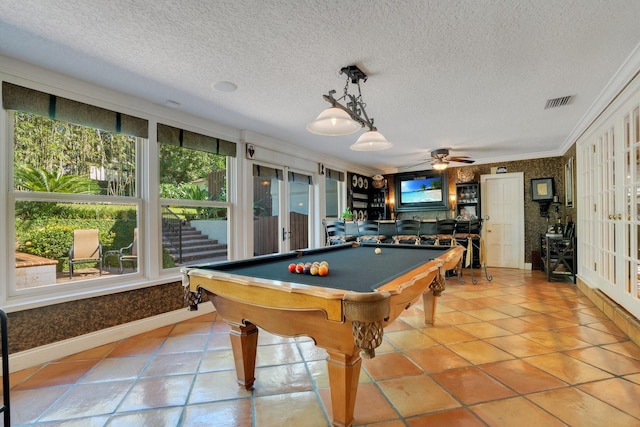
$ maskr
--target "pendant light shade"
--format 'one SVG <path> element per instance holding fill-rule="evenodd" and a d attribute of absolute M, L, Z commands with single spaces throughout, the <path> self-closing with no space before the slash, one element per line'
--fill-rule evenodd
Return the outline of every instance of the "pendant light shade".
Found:
<path fill-rule="evenodd" d="M 321 112 L 315 120 L 307 125 L 307 130 L 312 133 L 323 135 L 336 136 L 353 134 L 362 128 L 361 124 L 353 120 L 347 112 L 337 107 L 331 107 Z"/>
<path fill-rule="evenodd" d="M 394 145 L 385 139 L 386 138 L 380 133 L 378 131 L 370 130 L 361 135 L 356 142 L 356 143 L 350 146 L 350 149 L 356 151 L 378 151 L 385 150 L 390 148 Z"/>

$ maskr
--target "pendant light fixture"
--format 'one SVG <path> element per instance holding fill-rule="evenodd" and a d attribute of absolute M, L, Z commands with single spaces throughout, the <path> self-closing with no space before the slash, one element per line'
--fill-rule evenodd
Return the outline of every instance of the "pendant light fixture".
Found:
<path fill-rule="evenodd" d="M 341 74 L 347 75 L 343 96 L 338 99 L 334 98 L 335 90 L 331 90 L 328 95 L 323 95 L 323 99 L 330 103 L 331 107 L 321 112 L 316 119 L 307 126 L 308 131 L 316 134 L 334 136 L 352 134 L 366 126 L 369 130 L 361 135 L 358 139 L 349 149 L 356 151 L 377 151 L 391 148 L 393 144 L 386 140 L 374 125 L 374 120 L 367 115 L 361 92 L 360 81 L 366 81 L 368 76 L 355 65 L 341 68 Z M 357 86 L 357 95 L 348 93 L 350 83 Z M 339 102 L 344 100 L 346 106 Z"/>

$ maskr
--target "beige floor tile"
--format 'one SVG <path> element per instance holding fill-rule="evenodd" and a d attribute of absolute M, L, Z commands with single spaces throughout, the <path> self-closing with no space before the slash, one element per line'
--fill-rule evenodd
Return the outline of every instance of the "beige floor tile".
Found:
<path fill-rule="evenodd" d="M 186 335 L 177 335 L 166 338 L 160 349 L 160 354 L 180 353 L 191 352 L 202 352 L 207 347 L 208 335 L 196 334 L 188 334 Z"/>
<path fill-rule="evenodd" d="M 470 341 L 474 340 L 477 338 L 469 333 L 462 330 L 456 326 L 448 326 L 440 327 L 436 325 L 436 327 L 427 328 L 423 330 L 423 333 L 434 339 L 436 341 L 442 344 L 447 344 L 459 342 Z M 474 321 L 477 322 L 477 319 Z"/>
<path fill-rule="evenodd" d="M 543 331 L 547 330 L 541 326 L 522 320 L 518 318 L 508 318 L 502 319 L 492 320 L 488 322 L 511 332 L 515 334 L 519 334 L 527 332 Z"/>
<path fill-rule="evenodd" d="M 495 427 L 532 427 L 536 426 L 553 427 L 562 427 L 567 425 L 529 401 L 522 397 L 515 397 L 508 399 L 484 403 L 473 406 L 469 409 L 478 416 L 490 426 Z"/>
<path fill-rule="evenodd" d="M 595 366 L 605 371 L 618 375 L 626 375 L 640 372 L 640 361 L 608 350 L 597 347 L 591 347 L 589 348 L 574 350 L 565 353 L 572 357 Z"/>
<path fill-rule="evenodd" d="M 594 329 L 586 325 L 569 327 L 557 329 L 557 332 L 564 334 L 593 345 L 599 345 L 615 343 L 624 341 L 624 338 Z"/>
<path fill-rule="evenodd" d="M 433 374 L 432 377 L 455 397 L 465 405 L 471 405 L 476 403 L 505 398 L 515 395 L 515 393 L 477 367 L 467 367 Z"/>
<path fill-rule="evenodd" d="M 220 427 L 252 427 L 252 409 L 250 399 L 240 399 L 202 404 L 188 405 L 184 411 L 184 420 L 182 425 L 186 427 L 207 427 L 211 426 Z"/>
<path fill-rule="evenodd" d="M 521 360 L 509 360 L 511 361 L 500 362 L 492 364 L 483 365 L 479 368 L 510 388 L 521 394 L 547 390 L 567 386 L 567 384 L 554 376 Z"/>
<path fill-rule="evenodd" d="M 419 375 L 387 380 L 378 382 L 378 385 L 387 398 L 398 412 L 405 417 L 453 408 L 460 407 L 460 403 L 432 379 L 425 375 Z"/>
<path fill-rule="evenodd" d="M 537 332 L 531 332 L 522 334 L 522 336 L 530 340 L 550 348 L 556 351 L 563 351 L 580 348 L 588 347 L 590 345 L 585 342 L 563 334 L 553 331 L 541 331 Z"/>
<path fill-rule="evenodd" d="M 598 399 L 580 390 L 573 388 L 565 388 L 528 395 L 527 398 L 564 422 L 568 425 L 584 427 L 621 426 L 629 426 L 638 425 L 638 419 L 633 417 Z"/>
<path fill-rule="evenodd" d="M 436 325 L 441 323 L 451 325 L 455 325 L 467 323 L 473 323 L 478 322 L 478 318 L 467 314 L 461 311 L 453 311 L 441 313 L 437 312 L 436 319 Z"/>
<path fill-rule="evenodd" d="M 146 378 L 140 379 L 132 388 L 118 408 L 118 412 L 124 412 L 173 406 L 180 406 L 186 404 L 189 393 L 194 380 L 194 375 L 178 375 L 164 377 Z"/>
<path fill-rule="evenodd" d="M 441 372 L 446 370 L 464 367 L 470 365 L 469 361 L 459 356 L 444 346 L 433 347 L 407 350 L 404 354 L 426 372 L 430 373 Z"/>
<path fill-rule="evenodd" d="M 403 354 L 399 352 L 382 354 L 372 359 L 363 359 L 362 366 L 372 378 L 377 381 L 385 379 L 394 378 L 411 375 L 420 375 L 424 372 L 415 364 Z"/>
<path fill-rule="evenodd" d="M 272 395 L 274 394 L 307 391 L 313 389 L 313 383 L 304 363 L 297 363 L 295 364 L 288 364 L 277 366 L 273 366 L 256 369 L 256 381 L 254 385 L 254 395 L 259 396 Z"/>
<path fill-rule="evenodd" d="M 627 340 L 619 343 L 607 345 L 602 346 L 603 348 L 611 351 L 640 361 L 640 347 L 631 341 Z"/>
<path fill-rule="evenodd" d="M 514 357 L 508 353 L 484 341 L 470 341 L 472 342 L 457 343 L 447 346 L 453 351 L 462 357 L 468 360 L 475 365 L 513 359 Z"/>
<path fill-rule="evenodd" d="M 485 341 L 517 357 L 524 357 L 550 353 L 554 351 L 554 350 L 541 344 L 537 343 L 519 335 L 511 335 L 507 336 L 504 336 L 486 339 Z"/>
<path fill-rule="evenodd" d="M 298 350 L 296 343 L 292 342 L 289 342 L 284 344 L 268 345 L 259 346 L 257 352 L 256 366 L 259 367 L 285 364 L 286 363 L 298 363 L 303 361 L 302 356 Z"/>
<path fill-rule="evenodd" d="M 577 387 L 581 390 L 639 419 L 640 421 L 640 405 L 637 404 L 640 400 L 640 384 L 635 384 L 620 378 L 614 378 L 585 384 Z"/>
<path fill-rule="evenodd" d="M 149 365 L 144 371 L 142 376 L 145 377 L 171 375 L 190 374 L 195 373 L 203 356 L 203 352 L 187 352 L 189 353 L 182 353 L 163 354 L 155 356 Z"/>
<path fill-rule="evenodd" d="M 488 322 L 480 322 L 476 323 L 473 323 L 457 325 L 458 328 L 478 338 L 487 338 L 509 335 L 513 334 L 511 332 L 498 326 L 492 324 Z"/>
<path fill-rule="evenodd" d="M 327 427 L 330 416 L 324 412 L 315 393 L 308 391 L 285 394 L 258 397 L 254 398 L 256 426 L 294 426 Z"/>
<path fill-rule="evenodd" d="M 611 374 L 595 367 L 564 354 L 558 353 L 536 356 L 524 359 L 528 363 L 555 376 L 561 380 L 571 384 L 577 384 L 610 378 Z"/>
<path fill-rule="evenodd" d="M 149 362 L 148 358 L 144 357 L 124 357 L 122 358 L 110 358 L 99 361 L 90 372 L 89 372 L 82 378 L 78 382 L 82 383 L 104 381 L 108 381 L 130 379 L 136 379 Z"/>
<path fill-rule="evenodd" d="M 223 371 L 202 373 L 198 375 L 195 380 L 190 394 L 188 400 L 189 405 L 235 399 L 245 399 L 251 397 L 251 392 L 238 384 L 235 370 L 231 371 Z"/>
<path fill-rule="evenodd" d="M 414 329 L 408 330 L 392 332 L 388 333 L 386 329 L 384 335 L 387 340 L 397 348 L 401 350 L 405 350 L 414 348 L 429 347 L 438 345 L 438 342 L 420 331 Z"/>
<path fill-rule="evenodd" d="M 410 427 L 441 426 L 472 427 L 484 427 L 487 425 L 481 421 L 473 414 L 469 410 L 461 408 L 457 408 L 451 410 L 424 415 L 414 417 L 406 419 L 406 423 Z"/>
<path fill-rule="evenodd" d="M 131 379 L 124 381 L 117 381 L 82 384 L 78 385 L 73 388 L 53 405 L 50 410 L 46 411 L 40 420 L 43 421 L 51 421 L 112 414 L 116 409 L 134 383 Z"/>
<path fill-rule="evenodd" d="M 508 318 L 512 317 L 508 314 L 489 308 L 484 307 L 480 309 L 464 310 L 465 313 L 472 316 L 477 318 L 478 320 L 485 321 Z"/>
<path fill-rule="evenodd" d="M 14 425 L 26 424 L 35 421 L 45 412 L 49 409 L 54 402 L 55 402 L 69 390 L 71 386 L 58 386 L 54 387 L 48 387 L 26 390 L 15 390 L 11 391 L 10 398 L 11 420 Z"/>
<path fill-rule="evenodd" d="M 163 337 L 146 337 L 137 339 L 132 338 L 124 340 L 118 343 L 111 353 L 109 353 L 108 357 L 121 357 L 126 356 L 149 355 L 157 352 L 164 342 L 165 338 Z"/>
<path fill-rule="evenodd" d="M 88 372 L 95 364 L 97 360 L 83 360 L 79 361 L 55 362 L 47 364 L 33 374 L 15 387 L 15 389 L 20 390 L 32 388 L 48 387 L 52 386 L 74 384 Z"/>
<path fill-rule="evenodd" d="M 121 427 L 144 426 L 175 426 L 179 425 L 180 418 L 182 414 L 182 407 L 176 407 L 174 408 L 165 408 L 136 412 L 113 416 L 107 425 L 107 427 Z"/>

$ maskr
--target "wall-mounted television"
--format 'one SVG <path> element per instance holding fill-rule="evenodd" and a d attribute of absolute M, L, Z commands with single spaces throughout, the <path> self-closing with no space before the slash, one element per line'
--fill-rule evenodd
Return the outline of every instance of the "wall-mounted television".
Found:
<path fill-rule="evenodd" d="M 432 171 L 424 171 L 420 172 L 416 172 L 397 174 L 395 178 L 396 187 L 395 191 L 396 199 L 396 209 L 398 212 L 409 211 L 432 210 L 448 210 L 448 182 L 446 173 L 440 173 Z"/>

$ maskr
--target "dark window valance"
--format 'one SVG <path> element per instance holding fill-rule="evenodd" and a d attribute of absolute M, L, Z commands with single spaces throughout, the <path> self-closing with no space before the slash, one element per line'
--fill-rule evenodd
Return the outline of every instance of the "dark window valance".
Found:
<path fill-rule="evenodd" d="M 253 176 L 268 179 L 275 178 L 279 180 L 283 180 L 284 176 L 283 171 L 280 169 L 271 168 L 266 166 L 262 166 L 254 164 L 253 167 Z"/>
<path fill-rule="evenodd" d="M 345 174 L 342 172 L 330 169 L 331 168 L 326 168 L 325 171 L 325 175 L 327 179 L 338 180 L 336 181 L 341 181 L 341 182 L 345 180 Z"/>
<path fill-rule="evenodd" d="M 313 184 L 312 177 L 308 175 L 293 172 L 289 171 L 291 172 L 288 172 L 288 178 L 289 182 L 293 182 L 306 183 L 310 185 L 312 185 Z"/>
<path fill-rule="evenodd" d="M 50 94 L 27 88 L 3 81 L 2 86 L 2 104 L 4 109 L 22 111 L 43 116 L 70 123 L 143 138 L 148 138 L 148 121 L 143 119 Z"/>
<path fill-rule="evenodd" d="M 178 128 L 158 123 L 157 127 L 158 141 L 160 143 L 176 145 L 187 148 L 211 153 L 234 157 L 236 156 L 236 143 L 201 134 Z"/>

